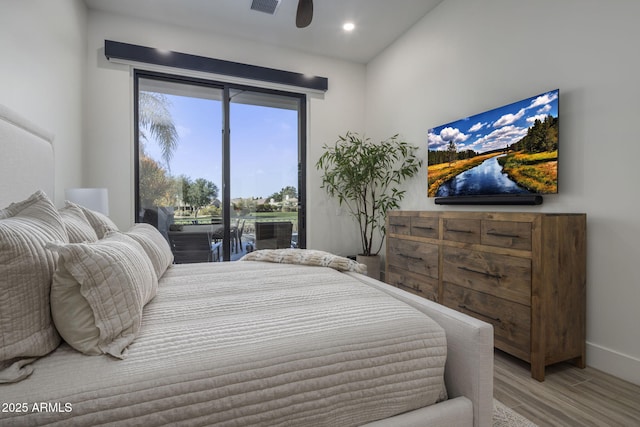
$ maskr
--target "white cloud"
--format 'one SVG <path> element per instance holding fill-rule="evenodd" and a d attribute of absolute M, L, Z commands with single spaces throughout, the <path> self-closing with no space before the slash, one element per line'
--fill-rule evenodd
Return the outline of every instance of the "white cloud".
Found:
<path fill-rule="evenodd" d="M 484 123 L 479 122 L 470 127 L 468 131 L 469 132 L 476 132 L 480 130 L 486 126 L 487 124 L 486 122 Z"/>
<path fill-rule="evenodd" d="M 546 119 L 547 115 L 543 114 L 539 114 L 539 115 L 532 116 L 527 118 L 526 121 L 532 125 L 536 121 L 534 120 L 539 120 L 542 122 Z"/>
<path fill-rule="evenodd" d="M 469 135 L 463 133 L 457 128 L 446 127 L 438 134 L 431 132 L 428 133 L 428 150 L 439 150 L 446 149 L 446 148 L 451 140 L 457 145 L 461 144 L 469 138 Z"/>
<path fill-rule="evenodd" d="M 460 143 L 466 141 L 470 136 L 465 134 L 460 131 L 460 130 L 456 128 L 446 127 L 440 132 L 440 136 L 443 140 L 447 142 L 452 141 L 455 143 Z"/>
<path fill-rule="evenodd" d="M 546 105 L 558 98 L 557 92 L 551 92 L 537 97 L 536 99 L 532 101 L 530 107 L 529 105 L 528 109 L 534 108 Z"/>
<path fill-rule="evenodd" d="M 548 104 L 546 105 L 545 105 L 536 112 L 539 114 L 543 114 L 547 113 L 551 110 L 551 106 Z"/>
<path fill-rule="evenodd" d="M 428 149 L 437 151 L 438 150 L 445 145 L 447 145 L 445 143 L 440 136 L 432 132 L 428 132 Z"/>
<path fill-rule="evenodd" d="M 484 137 L 477 140 L 473 145 L 472 149 L 479 152 L 484 152 L 496 149 L 500 149 L 517 141 L 526 135 L 528 129 L 511 125 L 509 125 L 495 130 Z"/>
<path fill-rule="evenodd" d="M 493 127 L 497 127 L 496 128 L 505 126 L 513 124 L 515 122 L 524 116 L 525 112 L 525 109 L 521 109 L 515 114 L 507 114 L 498 119 L 495 123 L 494 121 Z"/>

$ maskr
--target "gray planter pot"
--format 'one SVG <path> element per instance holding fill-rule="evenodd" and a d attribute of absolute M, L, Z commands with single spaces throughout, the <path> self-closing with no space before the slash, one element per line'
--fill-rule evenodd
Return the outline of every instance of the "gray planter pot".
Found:
<path fill-rule="evenodd" d="M 357 255 L 356 257 L 356 261 L 363 264 L 367 265 L 367 276 L 368 276 L 377 280 L 380 280 L 380 273 L 381 257 L 378 255 L 371 256 Z"/>

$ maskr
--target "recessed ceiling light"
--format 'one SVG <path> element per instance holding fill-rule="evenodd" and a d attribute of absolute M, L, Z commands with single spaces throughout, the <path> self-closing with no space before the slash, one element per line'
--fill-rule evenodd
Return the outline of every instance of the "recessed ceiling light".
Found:
<path fill-rule="evenodd" d="M 348 22 L 343 25 L 343 30 L 349 32 L 353 31 L 355 28 L 355 24 L 352 22 Z"/>

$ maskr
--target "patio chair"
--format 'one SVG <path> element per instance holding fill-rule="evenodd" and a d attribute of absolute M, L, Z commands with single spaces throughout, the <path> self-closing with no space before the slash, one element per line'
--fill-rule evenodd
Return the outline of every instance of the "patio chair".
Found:
<path fill-rule="evenodd" d="M 255 249 L 270 249 L 291 248 L 292 229 L 293 225 L 291 222 L 255 222 Z"/>
<path fill-rule="evenodd" d="M 174 256 L 174 264 L 185 263 L 210 262 L 215 260 L 215 256 L 214 249 L 212 245 L 211 233 L 207 232 L 196 232 L 170 231 L 168 232 L 170 246 Z"/>

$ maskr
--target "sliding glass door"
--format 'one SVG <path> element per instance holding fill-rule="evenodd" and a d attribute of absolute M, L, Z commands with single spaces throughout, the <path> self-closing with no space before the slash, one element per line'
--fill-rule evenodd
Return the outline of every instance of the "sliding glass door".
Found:
<path fill-rule="evenodd" d="M 298 118 L 300 107 L 300 99 L 290 97 L 233 88 L 230 92 L 230 159 L 231 181 L 230 179 L 232 216 L 237 218 L 237 228 L 250 239 L 239 238 L 238 243 L 249 249 L 282 247 L 285 240 L 287 247 L 297 247 L 299 234 L 299 187 L 298 168 L 300 163 Z M 290 233 L 287 226 L 286 236 L 279 236 L 281 242 L 265 240 L 275 239 L 274 231 L 267 235 L 259 232 L 277 224 L 291 222 Z"/>
<path fill-rule="evenodd" d="M 301 95 L 137 71 L 135 75 L 136 99 L 136 222 L 152 223 L 178 249 L 185 249 L 184 262 L 235 260 L 252 250 L 273 246 L 272 235 L 276 229 L 279 239 L 276 247 L 304 246 L 304 154 L 305 98 Z M 171 239 L 183 239 L 178 244 Z"/>

